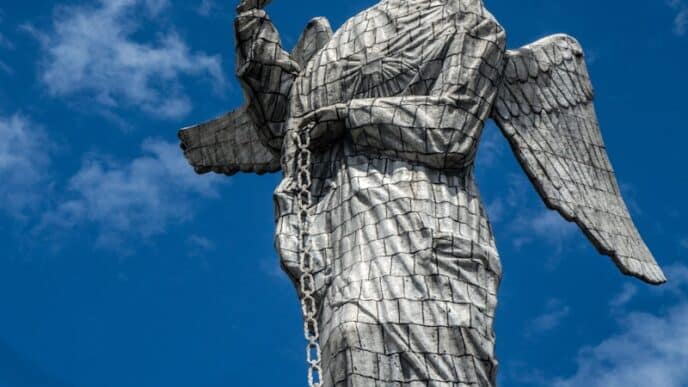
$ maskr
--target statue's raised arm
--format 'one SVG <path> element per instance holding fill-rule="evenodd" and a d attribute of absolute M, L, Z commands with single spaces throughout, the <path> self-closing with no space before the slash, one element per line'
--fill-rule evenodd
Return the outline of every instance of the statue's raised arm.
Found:
<path fill-rule="evenodd" d="M 496 101 L 493 117 L 508 139 L 517 158 L 546 204 L 567 219 L 575 222 L 602 254 L 610 256 L 622 272 L 655 284 L 663 283 L 666 279 L 639 233 L 622 198 L 617 181 L 605 148 L 593 103 L 593 90 L 585 64 L 582 48 L 576 40 L 566 35 L 554 35 L 514 51 L 508 51 L 504 80 Z"/>
<path fill-rule="evenodd" d="M 280 153 L 285 130 L 290 90 L 303 65 L 330 40 L 333 31 L 325 18 L 314 18 L 307 26 L 291 54 L 283 50 L 278 32 L 263 8 L 269 0 L 244 0 L 237 8 L 238 15 L 235 20 L 236 52 L 236 72 L 247 99 L 244 106 L 211 121 L 183 129 L 179 133 L 182 148 L 190 163 L 198 173 L 216 172 L 231 175 L 238 172 L 266 173 L 280 171 Z"/>

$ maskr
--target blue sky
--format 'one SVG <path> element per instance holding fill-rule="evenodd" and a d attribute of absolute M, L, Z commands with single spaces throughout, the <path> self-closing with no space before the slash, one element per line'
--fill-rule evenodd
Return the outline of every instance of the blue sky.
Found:
<path fill-rule="evenodd" d="M 232 3 L 218 0 L 171 0 L 7 1 L 0 2 L 0 217 L 0 387 L 138 387 L 303 386 L 306 381 L 299 309 L 294 290 L 279 270 L 273 248 L 272 192 L 280 176 L 196 177 L 186 165 L 176 145 L 176 129 L 215 116 L 241 104 L 242 94 L 233 75 Z M 485 131 L 477 168 L 478 180 L 493 222 L 504 267 L 497 323 L 501 386 L 687 386 L 688 379 L 688 201 L 686 89 L 688 85 L 688 0 L 629 1 L 615 0 L 487 0 L 487 6 L 507 29 L 513 49 L 551 33 L 564 32 L 576 36 L 585 48 L 597 95 L 597 108 L 610 155 L 639 229 L 669 276 L 670 284 L 657 289 L 620 275 L 608 259 L 598 255 L 577 229 L 545 209 L 514 159 L 504 139 L 491 123 Z M 335 27 L 375 1 L 276 0 L 268 9 L 290 48 L 311 16 L 327 16 Z"/>

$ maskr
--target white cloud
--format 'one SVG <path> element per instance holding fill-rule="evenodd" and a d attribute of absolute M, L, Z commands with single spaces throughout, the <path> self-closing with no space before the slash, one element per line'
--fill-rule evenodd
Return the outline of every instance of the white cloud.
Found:
<path fill-rule="evenodd" d="M 176 32 L 172 30 L 160 35 L 153 41 L 143 41 L 137 35 L 141 30 L 143 20 L 150 24 L 167 6 L 167 0 L 98 0 L 95 5 L 66 7 L 58 7 L 55 13 L 53 28 L 48 32 L 39 31 L 33 27 L 26 27 L 41 43 L 44 53 L 44 58 L 41 68 L 40 78 L 51 95 L 60 97 L 67 96 L 78 96 L 91 98 L 107 109 L 126 107 L 141 109 L 145 113 L 164 118 L 180 118 L 191 110 L 192 104 L 184 92 L 181 82 L 182 77 L 189 76 L 198 77 L 222 84 L 224 80 L 219 57 L 192 52 Z"/>
<path fill-rule="evenodd" d="M 261 272 L 271 280 L 282 285 L 290 283 L 289 278 L 283 271 L 280 266 L 279 259 L 272 257 L 269 259 L 263 259 L 259 261 L 259 268 Z"/>
<path fill-rule="evenodd" d="M 490 221 L 494 224 L 505 222 L 512 224 L 514 219 L 511 215 L 517 214 L 524 210 L 529 201 L 529 183 L 524 174 L 512 174 L 506 177 L 508 185 L 505 193 L 499 196 L 487 205 L 487 210 L 490 217 Z"/>
<path fill-rule="evenodd" d="M 572 376 L 552 378 L 543 376 L 543 372 L 535 370 L 526 374 L 534 385 L 561 387 L 679 387 L 688 385 L 688 306 L 688 267 L 681 265 L 672 265 L 667 270 L 671 288 L 659 287 L 656 293 L 658 304 L 670 305 L 657 313 L 633 311 L 622 314 L 616 314 L 619 328 L 617 332 L 595 345 L 582 348 L 577 357 L 577 370 Z M 636 292 L 627 288 L 612 300 L 612 305 L 627 304 Z"/>
<path fill-rule="evenodd" d="M 549 268 L 553 268 L 558 262 L 562 253 L 570 247 L 572 237 L 580 233 L 576 225 L 564 219 L 558 212 L 545 208 L 543 204 L 538 204 L 536 209 L 533 204 L 542 202 L 524 173 L 522 174 L 513 174 L 506 177 L 507 185 L 506 192 L 486 205 L 491 222 L 495 225 L 502 225 L 509 234 L 502 238 L 509 238 L 514 247 L 518 249 L 537 241 L 542 241 L 551 247 L 552 255 L 548 259 L 546 263 Z"/>
<path fill-rule="evenodd" d="M 14 48 L 13 43 L 4 35 L 0 31 L 0 49 L 6 49 L 10 50 Z M 3 72 L 9 75 L 13 75 L 14 71 L 11 66 L 10 66 L 1 58 L 4 56 L 0 50 L 0 72 Z M 0 25 L 2 25 L 3 19 L 3 14 L 1 9 L 0 11 Z"/>
<path fill-rule="evenodd" d="M 674 20 L 674 33 L 679 36 L 685 36 L 688 31 L 688 6 L 683 2 L 679 0 L 669 0 L 668 3 L 676 12 Z"/>
<path fill-rule="evenodd" d="M 486 210 L 490 220 L 493 225 L 501 221 L 503 218 L 505 210 L 505 205 L 503 200 L 497 199 L 486 205 Z"/>
<path fill-rule="evenodd" d="M 686 33 L 688 25 L 688 8 L 684 7 L 681 11 L 678 12 L 675 18 L 674 23 L 674 32 L 679 36 L 684 36 Z"/>
<path fill-rule="evenodd" d="M 197 235 L 192 235 L 187 239 L 186 243 L 188 247 L 191 251 L 191 255 L 201 255 L 199 254 L 210 252 L 215 250 L 216 246 L 214 242 L 208 238 Z"/>
<path fill-rule="evenodd" d="M 564 219 L 558 212 L 547 209 L 536 210 L 524 208 L 514 217 L 509 226 L 513 233 L 513 243 L 516 248 L 520 248 L 535 241 L 543 241 L 553 248 L 552 253 L 547 262 L 548 266 L 556 266 L 561 256 L 570 245 L 569 243 L 573 236 L 579 233 L 578 228 L 575 224 Z"/>
<path fill-rule="evenodd" d="M 14 69 L 6 63 L 1 60 L 0 61 L 0 71 L 1 71 L 9 75 L 15 74 L 14 73 Z"/>
<path fill-rule="evenodd" d="M 680 246 L 686 249 L 688 249 L 688 238 L 684 238 L 679 241 Z"/>
<path fill-rule="evenodd" d="M 674 264 L 667 267 L 666 270 L 670 279 L 672 286 L 679 288 L 681 288 L 688 285 L 688 266 L 680 264 Z M 663 289 L 665 286 L 658 288 L 659 289 Z"/>
<path fill-rule="evenodd" d="M 493 121 L 488 121 L 485 127 L 484 132 L 480 140 L 479 149 L 477 157 L 476 164 L 481 166 L 481 168 L 493 166 L 502 156 L 507 148 L 507 140 L 496 126 Z"/>
<path fill-rule="evenodd" d="M 637 196 L 637 191 L 634 185 L 626 182 L 620 183 L 620 188 L 622 196 L 632 216 L 639 216 L 643 215 L 643 211 L 636 198 Z"/>
<path fill-rule="evenodd" d="M 9 39 L 7 38 L 0 32 L 0 47 L 11 48 L 13 47 L 13 45 Z M 4 14 L 2 10 L 0 10 L 0 25 L 2 25 L 4 20 Z"/>
<path fill-rule="evenodd" d="M 677 264 L 665 266 L 664 270 L 668 278 L 668 282 L 660 287 L 654 288 L 655 292 L 659 294 L 679 295 L 679 296 L 683 295 L 686 287 L 688 287 L 688 266 Z"/>
<path fill-rule="evenodd" d="M 197 197 L 216 197 L 219 177 L 198 177 L 188 165 L 177 145 L 157 140 L 147 140 L 142 145 L 143 155 L 126 163 L 119 163 L 96 157 L 86 159 L 78 172 L 69 181 L 67 198 L 60 202 L 55 209 L 45 214 L 39 229 L 55 227 L 59 229 L 69 229 L 85 224 L 96 225 L 100 233 L 96 244 L 103 246 L 116 246 L 126 235 L 145 239 L 153 235 L 164 233 L 169 224 L 187 221 L 194 214 L 192 200 Z"/>
<path fill-rule="evenodd" d="M 560 241 L 566 239 L 576 232 L 577 228 L 574 224 L 565 220 L 558 212 L 550 210 L 544 210 L 531 219 L 531 230 L 537 235 L 541 237 L 556 241 Z"/>
<path fill-rule="evenodd" d="M 644 313 L 631 313 L 620 321 L 621 331 L 593 347 L 586 348 L 580 351 L 577 362 L 578 370 L 572 377 L 555 379 L 551 385 L 557 387 L 680 387 L 688 385 L 688 311 L 688 302 L 684 302 L 659 315 Z"/>
<path fill-rule="evenodd" d="M 55 145 L 50 141 L 38 126 L 26 117 L 19 115 L 14 115 L 10 117 L 0 117 L 0 182 L 0 211 L 15 217 L 24 217 L 26 212 L 38 208 L 50 191 L 50 183 L 46 171 L 51 165 L 51 155 L 55 149 Z"/>
<path fill-rule="evenodd" d="M 610 307 L 615 310 L 625 307 L 636 295 L 638 291 L 637 285 L 630 283 L 624 283 L 622 290 L 611 299 L 610 303 Z"/>
<path fill-rule="evenodd" d="M 203 16 L 210 16 L 210 15 L 217 7 L 215 0 L 202 0 L 201 2 L 196 9 L 197 13 Z"/>
<path fill-rule="evenodd" d="M 11 41 L 5 36 L 1 33 L 0 34 L 0 48 L 13 48 L 13 45 Z"/>
<path fill-rule="evenodd" d="M 556 299 L 550 299 L 547 304 L 545 312 L 532 320 L 529 324 L 526 330 L 526 334 L 533 335 L 545 333 L 555 329 L 569 316 L 571 310 L 569 306 L 565 304 L 560 300 Z"/>

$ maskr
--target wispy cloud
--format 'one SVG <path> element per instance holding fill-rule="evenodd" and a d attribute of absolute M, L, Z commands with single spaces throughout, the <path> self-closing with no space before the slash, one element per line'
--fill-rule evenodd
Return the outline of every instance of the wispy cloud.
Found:
<path fill-rule="evenodd" d="M 204 258 L 205 255 L 212 252 L 216 250 L 216 244 L 211 240 L 205 237 L 198 235 L 192 235 L 187 238 L 185 243 L 188 250 L 188 255 L 192 257 L 197 257 Z"/>
<path fill-rule="evenodd" d="M 547 209 L 539 212 L 527 220 L 521 219 L 521 221 L 525 223 L 533 234 L 539 238 L 545 239 L 553 243 L 559 244 L 565 241 L 575 233 L 578 231 L 576 227 L 573 223 L 566 221 L 558 212 Z"/>
<path fill-rule="evenodd" d="M 215 250 L 215 243 L 209 239 L 198 235 L 191 235 L 187 240 L 187 245 L 191 248 L 196 251 L 203 252 L 207 252 Z"/>
<path fill-rule="evenodd" d="M 44 368 L 30 357 L 18 351 L 4 340 L 0 340 L 0 364 L 3 364 L 0 368 L 0 385 L 7 386 L 31 386 L 54 387 L 70 387 L 72 385 L 65 382 Z"/>
<path fill-rule="evenodd" d="M 0 117 L 0 182 L 0 210 L 16 218 L 23 218 L 28 215 L 27 212 L 38 208 L 50 192 L 50 183 L 47 171 L 51 164 L 51 157 L 56 148 L 55 144 L 49 140 L 41 128 L 27 117 L 18 114 L 8 117 Z"/>
<path fill-rule="evenodd" d="M 658 294 L 678 296 L 683 296 L 688 286 L 688 266 L 680 264 L 674 264 L 666 267 L 664 269 L 668 279 L 667 283 L 660 287 L 654 288 L 654 291 Z M 686 296 L 687 300 L 688 303 L 688 296 Z"/>
<path fill-rule="evenodd" d="M 546 333 L 555 329 L 569 316 L 571 310 L 570 307 L 560 300 L 556 299 L 550 299 L 548 302 L 543 313 L 532 320 L 531 320 L 526 329 L 526 333 L 529 335 L 534 335 Z"/>
<path fill-rule="evenodd" d="M 506 148 L 506 139 L 492 121 L 489 121 L 486 125 L 484 132 L 481 138 L 476 163 L 483 167 L 491 167 L 501 158 Z"/>
<path fill-rule="evenodd" d="M 280 266 L 279 262 L 277 258 L 266 259 L 259 260 L 259 268 L 261 272 L 271 280 L 282 285 L 290 283 L 288 277 L 282 270 Z"/>
<path fill-rule="evenodd" d="M 0 34 L 0 48 L 10 49 L 14 47 L 13 43 L 7 37 L 1 33 Z M 0 18 L 0 26 L 2 20 Z"/>
<path fill-rule="evenodd" d="M 618 322 L 618 331 L 597 344 L 581 348 L 576 360 L 577 370 L 571 376 L 549 377 L 539 370 L 532 370 L 517 376 L 533 385 L 561 387 L 680 387 L 688 385 L 688 334 L 688 267 L 681 265 L 673 265 L 668 271 L 673 288 L 669 293 L 658 288 L 656 296 L 662 296 L 661 303 L 669 303 L 662 313 L 650 313 L 639 311 L 620 313 L 612 311 Z M 627 305 L 636 292 L 632 287 L 625 287 L 623 291 L 612 299 L 611 306 Z"/>
<path fill-rule="evenodd" d="M 142 146 L 143 155 L 125 163 L 116 162 L 100 157 L 88 157 L 83 163 L 79 171 L 70 179 L 66 196 L 55 208 L 44 215 L 39 229 L 44 230 L 49 228 L 70 229 L 84 225 L 92 225 L 98 229 L 97 246 L 116 247 L 125 237 L 147 238 L 164 232 L 169 224 L 187 221 L 193 214 L 193 199 L 199 197 L 216 197 L 219 178 L 196 176 L 188 166 L 176 144 L 155 140 L 146 140 Z M 197 238 L 196 243 L 208 245 Z"/>
<path fill-rule="evenodd" d="M 684 238 L 679 241 L 680 246 L 686 249 L 688 249 L 688 238 Z"/>
<path fill-rule="evenodd" d="M 505 177 L 506 181 L 508 182 L 506 192 L 499 196 L 493 201 L 486 206 L 492 223 L 510 223 L 513 219 L 509 216 L 504 215 L 511 215 L 514 211 L 518 212 L 524 209 L 528 201 L 528 196 L 529 192 L 528 181 L 524 175 L 518 174 L 512 174 Z"/>
<path fill-rule="evenodd" d="M 626 316 L 620 321 L 621 331 L 595 346 L 581 350 L 577 361 L 578 369 L 572 377 L 555 379 L 551 385 L 557 387 L 642 387 L 646 386 L 669 387 L 680 387 L 688 385 L 688 311 L 688 303 L 684 302 L 670 309 L 667 313 L 660 315 L 645 313 L 632 313 Z"/>
<path fill-rule="evenodd" d="M 637 198 L 637 190 L 633 184 L 626 182 L 620 182 L 620 188 L 622 196 L 632 216 L 642 216 L 643 212 L 642 208 L 639 204 Z"/>
<path fill-rule="evenodd" d="M 576 225 L 565 220 L 558 212 L 550 210 L 542 206 L 534 208 L 529 204 L 537 195 L 533 189 L 528 186 L 532 185 L 524 175 L 512 175 L 508 177 L 509 183 L 507 193 L 488 205 L 488 210 L 492 221 L 496 223 L 503 222 L 511 233 L 512 242 L 517 249 L 536 240 L 542 240 L 554 247 L 554 251 L 557 255 L 562 252 L 570 238 L 577 233 Z"/>
<path fill-rule="evenodd" d="M 40 41 L 44 54 L 40 74 L 40 78 L 50 94 L 57 97 L 85 97 L 95 100 L 102 108 L 112 109 L 125 107 L 139 109 L 146 113 L 163 118 L 178 118 L 187 114 L 192 108 L 192 103 L 183 90 L 181 79 L 188 76 L 201 78 L 217 83 L 224 83 L 219 57 L 193 52 L 173 29 L 147 42 L 141 38 L 143 20 L 150 24 L 167 6 L 167 0 L 99 0 L 93 5 L 56 8 L 52 29 L 45 32 L 31 26 L 24 27 Z"/>
<path fill-rule="evenodd" d="M 14 70 L 11 66 L 4 62 L 5 61 L 0 60 L 0 71 L 1 71 L 9 75 L 10 75 L 14 74 Z"/>
<path fill-rule="evenodd" d="M 669 0 L 668 2 L 671 8 L 675 10 L 676 14 L 674 20 L 674 33 L 679 36 L 685 36 L 688 31 L 688 6 L 683 1 L 679 0 Z"/>
<path fill-rule="evenodd" d="M 6 62 L 3 58 L 5 55 L 3 51 L 10 50 L 14 48 L 14 44 L 0 31 L 0 71 L 10 75 L 14 73 L 13 68 L 8 64 Z M 3 13 L 0 9 L 0 28 L 3 24 Z"/>
<path fill-rule="evenodd" d="M 197 13 L 203 16 L 210 16 L 210 15 L 213 11 L 217 9 L 217 5 L 215 0 L 201 0 L 201 1 L 197 8 L 196 9 Z"/>
<path fill-rule="evenodd" d="M 9 39 L 5 37 L 1 30 L 0 32 L 0 47 L 10 48 L 14 46 L 13 45 Z M 4 13 L 0 8 L 0 26 L 2 26 L 4 22 Z"/>
<path fill-rule="evenodd" d="M 638 287 L 634 284 L 629 283 L 625 283 L 621 291 L 614 296 L 610 302 L 610 306 L 613 310 L 617 310 L 626 306 L 630 302 L 631 302 L 636 295 L 638 291 Z"/>

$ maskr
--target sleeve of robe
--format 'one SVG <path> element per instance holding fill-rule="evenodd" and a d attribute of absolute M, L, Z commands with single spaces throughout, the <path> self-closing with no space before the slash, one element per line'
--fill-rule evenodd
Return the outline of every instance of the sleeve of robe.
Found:
<path fill-rule="evenodd" d="M 289 94 L 294 81 L 300 71 L 299 65 L 282 47 L 278 32 L 266 12 L 261 9 L 253 9 L 239 13 L 235 20 L 236 56 L 237 75 L 245 92 L 248 101 L 247 110 L 265 144 L 276 152 L 280 151 L 284 134 Z"/>
<path fill-rule="evenodd" d="M 344 122 L 356 146 L 369 150 L 374 150 L 442 169 L 462 168 L 473 160 L 477 138 L 490 111 L 498 88 L 498 83 L 503 66 L 504 51 L 504 31 L 495 23 L 484 20 L 470 29 L 457 32 L 447 43 L 441 67 L 428 95 L 408 96 L 366 99 L 356 99 L 349 102 Z"/>

